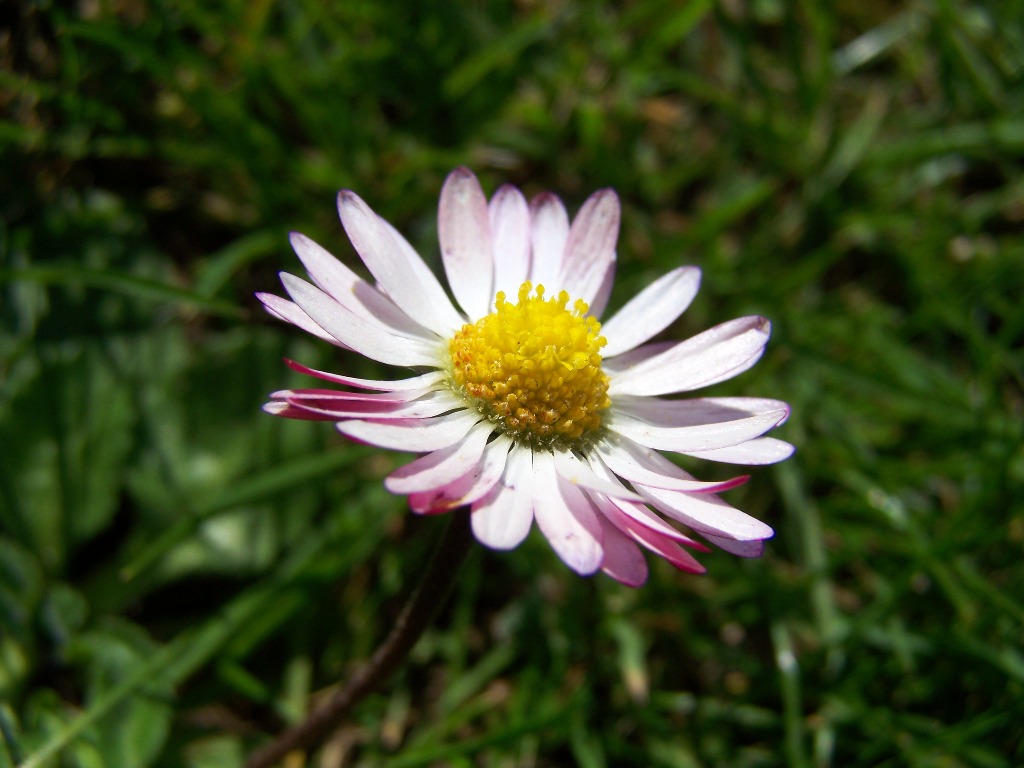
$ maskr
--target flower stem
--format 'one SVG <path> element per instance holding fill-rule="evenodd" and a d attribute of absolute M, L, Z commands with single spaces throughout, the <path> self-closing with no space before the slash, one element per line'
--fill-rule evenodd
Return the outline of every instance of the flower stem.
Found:
<path fill-rule="evenodd" d="M 468 509 L 459 509 L 454 512 L 420 583 L 402 610 L 390 632 L 374 654 L 343 687 L 336 691 L 324 705 L 311 712 L 303 721 L 282 733 L 271 742 L 253 753 L 245 764 L 245 768 L 269 768 L 293 751 L 314 749 L 326 739 L 352 707 L 389 677 L 406 658 L 447 598 L 472 542 Z"/>

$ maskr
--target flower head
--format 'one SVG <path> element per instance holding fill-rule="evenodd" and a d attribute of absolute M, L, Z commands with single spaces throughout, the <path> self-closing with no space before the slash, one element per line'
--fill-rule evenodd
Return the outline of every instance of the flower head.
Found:
<path fill-rule="evenodd" d="M 680 267 L 657 279 L 604 323 L 598 322 L 611 291 L 620 213 L 618 198 L 610 189 L 592 194 L 571 223 L 559 198 L 544 192 L 528 204 L 518 189 L 504 185 L 488 202 L 474 174 L 461 167 L 450 174 L 441 193 L 439 216 L 441 254 L 456 308 L 441 284 L 406 240 L 350 190 L 339 194 L 341 224 L 376 283 L 364 281 L 310 239 L 295 233 L 291 242 L 313 283 L 282 272 L 282 281 L 292 300 L 260 293 L 268 312 L 329 342 L 388 365 L 417 369 L 419 375 L 390 381 L 368 380 L 314 370 L 289 360 L 291 368 L 347 388 L 273 392 L 265 410 L 279 416 L 333 421 L 343 434 L 368 444 L 425 454 L 390 474 L 384 484 L 394 493 L 407 495 L 415 513 L 439 513 L 468 504 L 475 538 L 492 549 L 511 549 L 523 541 L 535 521 L 563 561 L 584 576 L 600 570 L 633 587 L 647 580 L 643 547 L 685 571 L 704 571 L 686 548 L 707 551 L 707 546 L 672 525 L 679 522 L 715 546 L 744 557 L 758 556 L 773 529 L 723 501 L 717 494 L 745 482 L 746 475 L 715 483 L 696 480 L 658 452 L 665 451 L 734 464 L 769 464 L 789 457 L 792 446 L 763 434 L 787 419 L 789 406 L 777 400 L 735 397 L 683 399 L 665 397 L 721 382 L 748 369 L 760 358 L 769 335 L 770 323 L 760 316 L 734 319 L 680 343 L 645 343 L 673 322 L 695 297 L 701 275 L 695 267 Z"/>

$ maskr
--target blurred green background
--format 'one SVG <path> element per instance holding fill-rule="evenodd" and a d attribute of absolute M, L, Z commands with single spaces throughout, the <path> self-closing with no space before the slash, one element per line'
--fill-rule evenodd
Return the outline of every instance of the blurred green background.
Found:
<path fill-rule="evenodd" d="M 445 521 L 414 518 L 379 480 L 407 457 L 345 444 L 327 424 L 277 421 L 258 410 L 269 391 L 304 383 L 280 358 L 365 376 L 380 372 L 264 315 L 252 292 L 278 291 L 277 270 L 301 271 L 286 234 L 299 229 L 355 264 L 333 209 L 337 189 L 354 188 L 437 265 L 436 199 L 447 171 L 468 164 L 491 192 L 502 182 L 559 193 L 573 211 L 594 188 L 615 186 L 625 206 L 613 309 L 662 272 L 685 262 L 704 269 L 703 292 L 670 334 L 678 339 L 744 313 L 771 317 L 775 336 L 758 367 L 712 392 L 787 399 L 794 416 L 778 434 L 799 446 L 797 456 L 726 496 L 779 531 L 761 561 L 706 554 L 707 576 L 686 575 L 651 557 L 652 579 L 640 591 L 570 574 L 537 532 L 512 554 L 475 549 L 451 603 L 401 674 L 360 706 L 321 754 L 295 766 L 725 766 L 1010 768 L 1024 764 L 1024 40 L 1019 2 L 703 0 L 444 2 L 17 0 L 0 12 L 0 737 L 0 766 L 233 766 L 373 651 L 420 572 Z M 726 477 L 730 468 L 693 462 L 701 478 Z"/>

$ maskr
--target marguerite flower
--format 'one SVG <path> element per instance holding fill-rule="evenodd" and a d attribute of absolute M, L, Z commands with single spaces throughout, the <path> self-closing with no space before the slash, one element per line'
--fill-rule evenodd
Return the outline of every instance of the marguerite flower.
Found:
<path fill-rule="evenodd" d="M 518 189 L 504 185 L 488 202 L 474 174 L 462 167 L 449 174 L 439 200 L 439 236 L 442 260 L 456 305 L 410 244 L 351 190 L 340 192 L 337 205 L 347 235 L 376 283 L 365 282 L 312 240 L 295 233 L 290 240 L 313 283 L 283 272 L 281 278 L 290 299 L 259 294 L 270 313 L 336 345 L 388 365 L 416 369 L 419 375 L 392 381 L 368 380 L 316 370 L 288 360 L 291 368 L 347 388 L 290 390 L 273 393 L 265 409 L 278 416 L 333 421 L 341 433 L 361 442 L 424 455 L 390 474 L 384 484 L 393 493 L 407 495 L 415 513 L 439 513 L 468 504 L 475 538 L 499 551 L 517 547 L 535 521 L 561 559 L 580 575 L 602 571 L 626 585 L 640 586 L 647 578 L 644 547 L 689 573 L 705 570 L 684 547 L 707 551 L 707 547 L 672 525 L 680 523 L 719 548 L 744 557 L 758 556 L 772 528 L 724 502 L 717 494 L 745 482 L 746 475 L 721 482 L 700 482 L 658 452 L 665 451 L 728 463 L 769 464 L 789 457 L 792 446 L 763 434 L 787 419 L 789 407 L 778 400 L 738 397 L 675 399 L 663 397 L 715 384 L 745 371 L 760 358 L 769 335 L 769 321 L 755 315 L 724 323 L 685 341 L 646 343 L 683 313 L 698 290 L 700 271 L 682 266 L 657 279 L 604 323 L 598 322 L 611 291 L 620 214 L 619 200 L 611 189 L 593 193 L 571 223 L 559 198 L 545 192 L 528 204 Z"/>

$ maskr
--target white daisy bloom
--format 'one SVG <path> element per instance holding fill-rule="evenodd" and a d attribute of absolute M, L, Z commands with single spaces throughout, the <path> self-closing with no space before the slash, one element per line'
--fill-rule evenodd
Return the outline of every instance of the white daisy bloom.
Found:
<path fill-rule="evenodd" d="M 364 281 L 316 243 L 297 233 L 290 240 L 312 281 L 281 273 L 289 298 L 259 294 L 269 313 L 327 341 L 388 365 L 418 369 L 418 375 L 393 381 L 368 380 L 314 370 L 290 361 L 291 368 L 347 388 L 273 392 L 265 410 L 278 416 L 333 421 L 341 433 L 362 443 L 425 454 L 385 478 L 388 490 L 408 496 L 412 511 L 430 514 L 469 505 L 474 536 L 487 547 L 508 551 L 522 542 L 535 521 L 562 561 L 582 576 L 601 570 L 626 585 L 640 586 L 647 578 L 644 547 L 686 572 L 704 571 L 686 548 L 708 551 L 706 546 L 673 526 L 678 522 L 717 547 L 743 557 L 759 556 L 773 529 L 723 501 L 717 494 L 745 482 L 746 475 L 721 482 L 700 482 L 658 452 L 667 451 L 726 463 L 767 465 L 791 456 L 792 445 L 763 435 L 786 420 L 790 408 L 779 400 L 739 397 L 680 399 L 665 398 L 726 380 L 750 368 L 761 357 L 771 329 L 768 320 L 755 316 L 729 321 L 682 342 L 644 343 L 671 324 L 688 306 L 699 288 L 698 268 L 678 267 L 651 284 L 604 323 L 599 322 L 612 286 L 620 213 L 619 199 L 611 189 L 594 192 L 571 223 L 560 199 L 545 192 L 528 204 L 518 188 L 502 186 L 488 202 L 473 172 L 461 167 L 447 177 L 439 204 L 439 237 L 445 272 L 457 305 L 408 242 L 351 190 L 338 194 L 341 224 L 376 283 Z"/>

